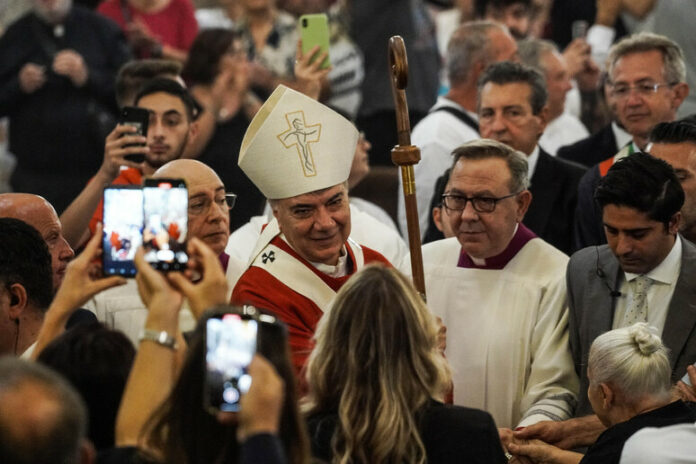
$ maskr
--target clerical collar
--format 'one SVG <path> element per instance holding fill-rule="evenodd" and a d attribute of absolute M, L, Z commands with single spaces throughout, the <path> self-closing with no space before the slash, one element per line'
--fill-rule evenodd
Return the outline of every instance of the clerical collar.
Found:
<path fill-rule="evenodd" d="M 336 265 L 334 266 L 321 263 L 310 262 L 317 270 L 334 278 L 343 277 L 348 274 L 347 269 L 347 261 L 348 255 L 346 251 L 345 244 L 341 249 L 341 254 Z"/>
<path fill-rule="evenodd" d="M 345 244 L 341 248 L 338 261 L 336 265 L 329 265 L 322 263 L 307 261 L 319 271 L 331 277 L 336 278 L 345 276 L 348 274 L 347 261 L 348 255 Z M 296 252 L 298 252 L 289 242 L 282 232 L 279 237 L 292 248 Z"/>
<path fill-rule="evenodd" d="M 481 260 L 472 258 L 462 249 L 457 266 L 464 268 L 499 270 L 504 268 L 516 255 L 524 246 L 529 241 L 537 237 L 532 231 L 520 223 L 507 247 L 498 255 Z"/>

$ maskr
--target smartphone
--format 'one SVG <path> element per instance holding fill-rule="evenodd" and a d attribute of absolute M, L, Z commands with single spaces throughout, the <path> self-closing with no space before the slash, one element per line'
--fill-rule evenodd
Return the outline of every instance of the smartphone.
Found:
<path fill-rule="evenodd" d="M 143 205 L 143 193 L 140 186 L 120 185 L 112 185 L 104 188 L 103 199 L 103 214 L 102 221 L 103 225 L 102 248 L 102 267 L 104 275 L 118 275 L 126 277 L 134 277 L 136 272 L 133 260 L 137 249 L 142 243 Z"/>
<path fill-rule="evenodd" d="M 329 51 L 329 32 L 327 14 L 309 14 L 301 16 L 299 21 L 300 29 L 300 34 L 302 42 L 302 51 L 303 55 L 308 53 L 314 46 L 319 45 L 320 49 L 319 54 Z M 328 55 L 319 68 L 326 69 L 331 65 Z"/>
<path fill-rule="evenodd" d="M 158 179 L 148 178 L 144 180 L 143 190 L 143 245 L 145 253 L 145 259 L 156 269 L 162 271 L 177 271 L 185 269 L 188 261 L 186 250 L 187 242 L 188 208 L 188 192 L 185 181 L 181 179 Z"/>
<path fill-rule="evenodd" d="M 236 313 L 229 313 L 211 317 L 206 322 L 206 367 L 204 387 L 204 407 L 213 414 L 219 411 L 239 411 L 239 405 L 242 395 L 248 391 L 252 380 L 248 372 L 248 367 L 256 351 L 258 327 L 258 322 L 250 316 Z"/>
<path fill-rule="evenodd" d="M 147 136 L 149 120 L 149 111 L 143 108 L 126 106 L 122 108 L 119 120 L 119 124 L 128 125 L 135 127 L 138 130 L 130 135 L 138 135 Z M 123 156 L 126 160 L 138 163 L 141 163 L 145 161 L 145 155 L 140 153 L 130 154 Z M 145 146 L 145 144 L 128 144 L 124 147 L 141 146 Z"/>

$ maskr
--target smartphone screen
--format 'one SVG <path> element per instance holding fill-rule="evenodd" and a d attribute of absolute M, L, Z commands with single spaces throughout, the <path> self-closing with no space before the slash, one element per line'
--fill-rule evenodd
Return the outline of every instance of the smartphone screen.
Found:
<path fill-rule="evenodd" d="M 316 44 L 320 46 L 319 54 L 329 51 L 329 35 L 328 22 L 326 14 L 310 14 L 301 16 L 299 21 L 300 29 L 300 34 L 302 42 L 302 51 L 303 55 L 309 52 Z M 322 62 L 320 68 L 325 69 L 329 67 L 331 63 L 327 54 L 326 59 Z"/>
<path fill-rule="evenodd" d="M 138 135 L 147 136 L 149 120 L 149 112 L 143 108 L 126 106 L 122 108 L 119 120 L 119 124 L 129 125 L 136 128 L 136 132 L 129 135 Z M 125 159 L 137 163 L 141 163 L 146 159 L 144 154 L 137 153 L 135 154 L 128 154 L 124 156 Z M 144 144 L 128 144 L 123 147 L 138 146 L 144 146 Z"/>
<path fill-rule="evenodd" d="M 146 179 L 143 188 L 143 244 L 145 252 L 145 259 L 155 268 L 162 271 L 173 271 L 185 269 L 188 261 L 186 246 L 188 211 L 188 193 L 184 179 Z"/>
<path fill-rule="evenodd" d="M 248 391 L 252 380 L 247 370 L 256 350 L 257 328 L 257 321 L 243 317 L 238 314 L 226 314 L 221 316 L 208 319 L 206 323 L 206 367 L 204 399 L 206 408 L 213 413 L 220 411 L 239 411 L 239 403 L 241 396 Z"/>
<path fill-rule="evenodd" d="M 105 275 L 119 275 L 132 278 L 136 272 L 133 260 L 137 249 L 142 244 L 143 198 L 141 186 L 127 186 L 109 186 L 104 189 L 103 206 L 102 268 Z"/>

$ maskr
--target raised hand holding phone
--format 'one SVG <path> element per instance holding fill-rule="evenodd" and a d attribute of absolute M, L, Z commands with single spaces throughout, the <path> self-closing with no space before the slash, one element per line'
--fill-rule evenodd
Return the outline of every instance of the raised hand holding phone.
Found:
<path fill-rule="evenodd" d="M 148 178 L 144 180 L 143 191 L 143 210 L 144 214 L 143 233 L 143 243 L 145 254 L 145 259 L 156 269 L 163 271 L 181 271 L 186 269 L 188 261 L 186 250 L 188 227 L 188 190 L 183 179 Z"/>

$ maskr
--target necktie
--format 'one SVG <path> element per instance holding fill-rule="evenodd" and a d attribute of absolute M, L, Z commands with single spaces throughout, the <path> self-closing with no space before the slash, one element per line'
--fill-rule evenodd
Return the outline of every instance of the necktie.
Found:
<path fill-rule="evenodd" d="M 652 279 L 644 275 L 640 275 L 630 282 L 633 292 L 633 297 L 630 305 L 624 317 L 623 327 L 631 326 L 637 322 L 647 322 L 648 311 L 647 296 L 648 291 L 653 282 Z"/>

